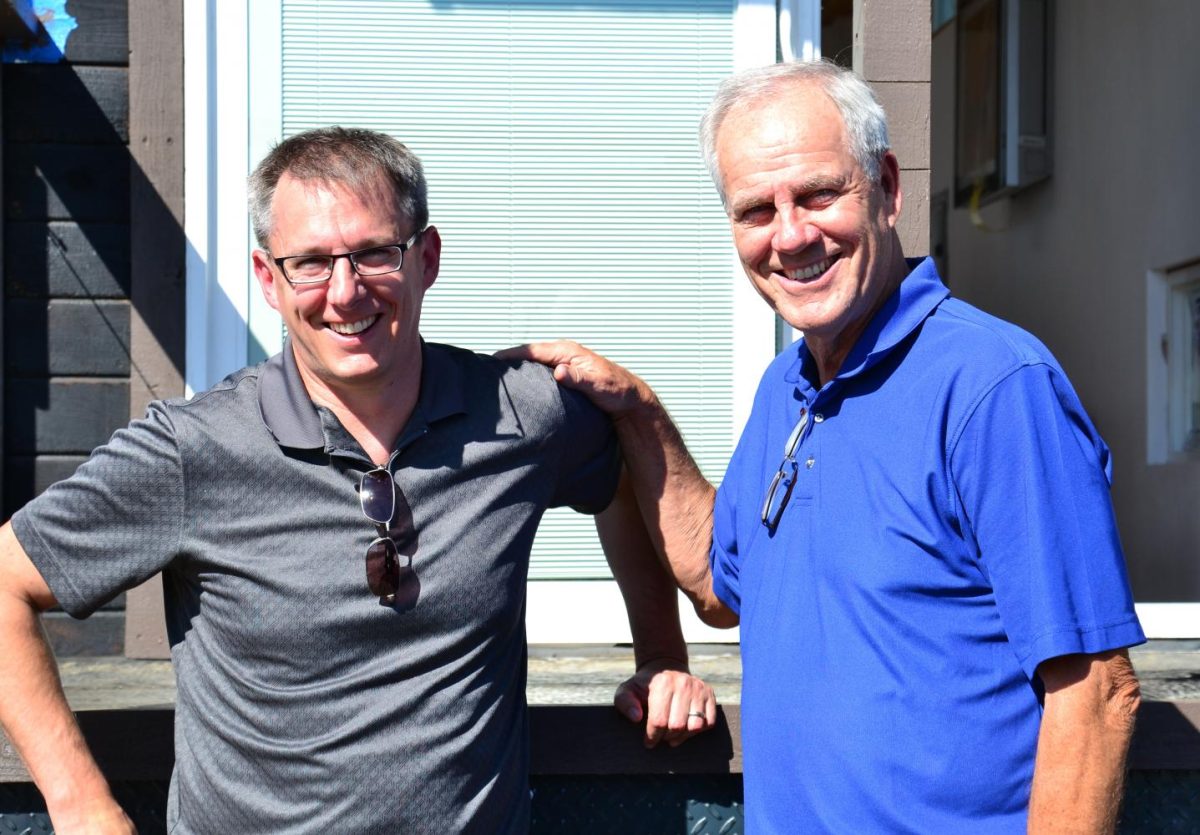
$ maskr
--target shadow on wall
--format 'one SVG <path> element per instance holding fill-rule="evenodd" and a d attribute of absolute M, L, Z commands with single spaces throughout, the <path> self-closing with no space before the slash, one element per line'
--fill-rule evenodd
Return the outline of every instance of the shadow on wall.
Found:
<path fill-rule="evenodd" d="M 162 373 L 141 369 L 131 348 L 131 318 L 139 315 L 181 379 L 184 359 L 185 238 L 182 226 L 130 152 L 127 12 L 126 1 L 80 5 L 78 21 L 67 14 L 63 0 L 21 0 L 0 4 L 3 61 L 4 266 L 4 516 L 11 513 L 55 480 L 69 475 L 88 453 L 129 420 L 131 386 L 159 398 L 180 393 Z M 131 288 L 132 257 L 138 257 L 139 288 Z"/>

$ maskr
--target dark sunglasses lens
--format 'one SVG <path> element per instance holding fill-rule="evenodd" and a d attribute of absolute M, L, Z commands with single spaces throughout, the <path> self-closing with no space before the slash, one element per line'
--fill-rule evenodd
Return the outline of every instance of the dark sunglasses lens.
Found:
<path fill-rule="evenodd" d="M 360 501 L 364 515 L 373 522 L 383 525 L 389 525 L 394 514 L 395 498 L 395 486 L 390 475 L 386 470 L 370 470 L 362 475 L 360 487 Z"/>
<path fill-rule="evenodd" d="M 390 597 L 397 593 L 399 585 L 399 559 L 394 543 L 389 539 L 377 539 L 369 546 L 366 556 L 366 570 L 368 586 L 372 594 L 381 597 Z"/>

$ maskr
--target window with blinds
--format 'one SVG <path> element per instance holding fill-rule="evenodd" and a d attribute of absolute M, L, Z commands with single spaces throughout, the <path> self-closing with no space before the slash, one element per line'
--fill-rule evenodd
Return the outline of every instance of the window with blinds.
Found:
<path fill-rule="evenodd" d="M 701 162 L 696 137 L 697 122 L 717 83 L 732 71 L 733 0 L 601 0 L 568 3 L 539 0 L 395 0 L 353 3 L 285 0 L 282 5 L 282 135 L 333 123 L 388 131 L 423 158 L 429 182 L 431 219 L 444 239 L 441 274 L 426 298 L 422 323 L 424 338 L 488 352 L 533 339 L 572 337 L 631 367 L 655 387 L 679 424 L 704 473 L 715 482 L 723 473 L 734 442 L 730 243 L 725 217 Z M 590 519 L 563 509 L 549 513 L 539 532 L 530 573 L 533 578 L 603 578 L 610 577 Z"/>

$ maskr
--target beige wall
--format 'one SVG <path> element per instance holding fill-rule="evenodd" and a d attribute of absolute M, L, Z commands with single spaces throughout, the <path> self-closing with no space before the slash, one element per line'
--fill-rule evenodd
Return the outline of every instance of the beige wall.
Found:
<path fill-rule="evenodd" d="M 981 210 L 988 232 L 974 227 L 965 208 L 951 208 L 948 221 L 948 280 L 954 294 L 1038 334 L 1063 364 L 1096 424 L 1114 452 L 1114 502 L 1138 601 L 1200 601 L 1200 458 L 1153 465 L 1147 463 L 1147 273 L 1200 259 L 1200 103 L 1196 93 L 1200 78 L 1200 3 L 1153 0 L 1134 4 L 1123 0 L 1061 1 L 1054 4 L 1051 99 L 1054 170 L 1050 179 Z M 952 191 L 954 120 L 954 32 L 952 24 L 933 35 L 932 192 Z"/>

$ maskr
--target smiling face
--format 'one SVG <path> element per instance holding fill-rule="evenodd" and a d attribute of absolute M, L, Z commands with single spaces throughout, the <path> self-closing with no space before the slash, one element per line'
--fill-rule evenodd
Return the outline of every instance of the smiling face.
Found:
<path fill-rule="evenodd" d="M 286 173 L 279 179 L 272 202 L 272 226 L 269 240 L 270 254 L 257 249 L 252 256 L 254 269 L 268 303 L 281 314 L 291 337 L 298 367 L 311 396 L 318 402 L 341 400 L 354 391 L 383 391 L 397 385 L 419 385 L 420 352 L 419 321 L 423 295 L 437 277 L 440 255 L 440 238 L 432 226 L 406 251 L 401 271 L 366 278 L 355 273 L 347 259 L 336 259 L 332 278 L 320 284 L 290 286 L 272 258 L 306 254 L 336 254 L 406 241 L 416 231 L 407 218 L 399 217 L 389 184 L 357 193 L 335 182 L 297 180 Z"/>
<path fill-rule="evenodd" d="M 850 152 L 839 110 L 818 86 L 810 83 L 786 86 L 767 97 L 734 108 L 720 125 L 716 146 L 734 240 L 742 265 L 758 292 L 784 320 L 801 331 L 819 366 L 822 382 L 833 376 L 871 317 L 901 281 L 907 270 L 894 229 L 901 205 L 897 162 L 890 152 L 880 161 L 880 181 L 871 182 Z"/>

